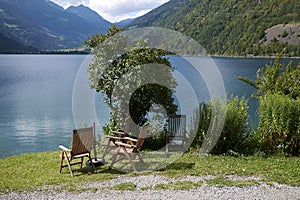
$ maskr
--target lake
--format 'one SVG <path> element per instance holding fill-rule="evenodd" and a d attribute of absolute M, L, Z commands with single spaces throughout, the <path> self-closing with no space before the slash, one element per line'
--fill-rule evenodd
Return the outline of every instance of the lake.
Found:
<path fill-rule="evenodd" d="M 71 139 L 71 132 L 75 127 L 72 109 L 72 99 L 74 82 L 78 71 L 80 67 L 87 57 L 87 55 L 0 55 L 0 158 L 31 152 L 49 151 L 58 150 L 58 145 L 62 144 L 66 145 L 70 145 Z M 255 78 L 256 72 L 260 67 L 270 63 L 272 59 L 225 58 L 224 58 L 219 57 L 213 59 L 223 78 L 226 93 L 249 98 L 254 91 L 252 87 L 236 79 L 236 76 L 242 76 L 250 78 Z M 199 75 L 195 75 L 192 68 L 186 67 L 186 62 L 178 57 L 170 57 L 170 61 L 175 67 L 177 71 L 187 79 L 195 91 L 199 102 L 208 100 L 209 98 L 207 87 Z M 254 98 L 249 100 L 250 110 L 250 121 L 253 127 L 257 126 L 257 102 Z M 101 124 L 104 124 L 106 119 L 101 118 Z M 99 110 L 95 113 L 101 113 L 103 110 Z M 100 99 L 96 94 L 96 98 Z"/>

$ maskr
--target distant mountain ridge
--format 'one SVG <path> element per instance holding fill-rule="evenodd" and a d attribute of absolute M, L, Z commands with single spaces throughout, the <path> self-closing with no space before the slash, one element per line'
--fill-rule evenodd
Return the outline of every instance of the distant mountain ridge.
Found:
<path fill-rule="evenodd" d="M 66 10 L 51 1 L 47 0 L 0 0 L 0 34 L 4 37 L 0 37 L 0 46 L 1 52 L 11 51 L 12 46 L 5 45 L 4 38 L 8 38 L 16 49 L 13 52 L 22 51 L 21 45 L 25 48 L 23 52 L 33 51 L 34 49 L 45 50 L 55 50 L 69 48 L 80 47 L 83 41 L 96 32 L 103 33 L 111 26 L 111 24 L 93 11 L 83 6 L 73 7 Z"/>
<path fill-rule="evenodd" d="M 298 26 L 300 23 L 300 1 L 290 0 L 256 0 L 240 1 L 230 0 L 226 1 L 220 0 L 171 0 L 161 6 L 134 20 L 128 27 L 162 27 L 167 28 L 181 32 L 193 38 L 205 48 L 207 52 L 213 55 L 231 55 L 243 56 L 252 55 L 256 56 L 263 55 L 273 55 L 281 52 L 285 49 L 285 55 L 290 56 L 300 56 L 300 47 L 299 42 L 294 41 L 300 41 L 300 30 Z M 277 31 L 270 34 L 270 29 Z M 286 27 L 291 27 L 288 31 Z"/>
<path fill-rule="evenodd" d="M 130 24 L 136 19 L 133 18 L 129 19 L 128 19 L 120 21 L 116 23 L 113 24 L 116 25 L 118 27 L 125 28 L 129 26 L 130 26 Z"/>
<path fill-rule="evenodd" d="M 85 20 L 91 24 L 94 25 L 99 28 L 100 32 L 103 33 L 113 24 L 103 18 L 96 12 L 85 6 L 81 5 L 78 6 L 70 6 L 70 7 L 66 9 L 66 11 L 77 15 Z"/>

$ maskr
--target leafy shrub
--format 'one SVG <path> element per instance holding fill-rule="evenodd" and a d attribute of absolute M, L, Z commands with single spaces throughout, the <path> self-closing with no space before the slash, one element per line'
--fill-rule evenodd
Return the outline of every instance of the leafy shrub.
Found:
<path fill-rule="evenodd" d="M 279 94 L 286 95 L 293 99 L 297 99 L 300 95 L 300 86 L 299 88 L 300 80 L 300 63 L 297 65 L 293 65 L 292 61 L 287 65 L 280 62 L 280 54 L 274 62 L 261 68 L 257 71 L 256 80 L 251 80 L 247 78 L 241 77 L 237 78 L 242 81 L 247 83 L 256 88 L 256 96 L 265 96 L 268 92 L 273 94 L 277 93 Z"/>
<path fill-rule="evenodd" d="M 230 150 L 237 152 L 241 151 L 242 144 L 249 132 L 248 125 L 248 102 L 244 98 L 240 99 L 236 97 L 229 100 L 227 106 L 225 122 L 224 127 L 218 142 L 213 150 L 214 153 L 219 154 L 228 152 Z"/>
<path fill-rule="evenodd" d="M 243 98 L 240 99 L 237 97 L 229 99 L 227 103 L 225 123 L 223 129 L 219 138 L 211 153 L 216 154 L 221 154 L 230 152 L 234 151 L 235 152 L 239 152 L 245 139 L 248 135 L 249 131 L 248 126 L 248 106 L 247 101 Z M 197 116 L 199 124 L 197 133 L 195 138 L 191 146 L 195 148 L 200 148 L 207 134 L 208 129 L 211 121 L 212 108 L 213 102 L 207 103 L 209 104 L 201 103 Z M 214 127 L 218 120 L 213 120 L 211 127 Z M 217 105 L 218 109 L 222 109 L 222 105 Z"/>
<path fill-rule="evenodd" d="M 194 132 L 196 131 L 196 134 L 193 141 L 191 145 L 191 147 L 196 148 L 200 148 L 202 143 L 203 142 L 209 127 L 210 123 L 211 116 L 212 112 L 212 102 L 208 103 L 201 103 L 199 106 L 199 110 L 196 110 L 194 115 L 195 115 L 196 120 L 194 122 L 194 129 L 198 129 L 197 130 L 192 130 L 192 132 Z M 196 124 L 198 121 L 198 127 L 197 124 Z"/>
<path fill-rule="evenodd" d="M 260 118 L 259 127 L 257 132 L 252 133 L 246 143 L 247 148 L 252 148 L 267 154 L 271 154 L 275 153 L 280 154 L 285 154 L 300 155 L 300 89 L 299 85 L 300 81 L 300 63 L 294 66 L 292 62 L 286 65 L 280 62 L 281 53 L 276 58 L 274 62 L 258 70 L 256 78 L 254 81 L 241 77 L 237 78 L 255 87 L 256 89 L 256 98 L 258 98 L 260 102 L 259 112 Z"/>
<path fill-rule="evenodd" d="M 300 153 L 300 99 L 292 99 L 285 95 L 267 93 L 267 95 L 260 98 L 260 104 L 259 111 L 260 119 L 258 131 L 258 138 L 261 144 L 261 150 L 267 153 L 286 153 L 294 155 L 299 155 Z"/>
<path fill-rule="evenodd" d="M 166 145 L 165 132 L 163 131 L 159 131 L 158 133 L 157 131 L 155 135 L 151 135 L 150 137 L 146 138 L 143 146 L 143 149 L 154 150 L 158 150 L 162 148 Z"/>

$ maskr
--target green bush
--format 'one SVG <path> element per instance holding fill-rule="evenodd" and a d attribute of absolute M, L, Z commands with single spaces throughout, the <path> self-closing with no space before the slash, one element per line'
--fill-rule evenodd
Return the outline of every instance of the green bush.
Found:
<path fill-rule="evenodd" d="M 237 97 L 229 99 L 227 103 L 225 123 L 223 129 L 219 138 L 211 153 L 214 154 L 222 154 L 232 152 L 239 152 L 242 150 L 244 141 L 248 135 L 249 131 L 248 126 L 248 102 L 243 98 L 240 99 Z M 212 108 L 213 102 L 207 103 L 209 104 L 202 103 L 199 108 L 196 114 L 199 123 L 197 132 L 194 140 L 191 146 L 195 148 L 200 148 L 207 134 L 208 129 L 211 121 Z M 225 105 L 217 105 L 222 103 L 221 102 L 217 102 L 216 107 L 221 110 Z M 210 127 L 214 127 L 218 120 L 214 119 Z"/>
<path fill-rule="evenodd" d="M 191 145 L 192 148 L 200 148 L 203 141 L 205 137 L 210 124 L 210 122 L 212 111 L 212 102 L 208 103 L 201 103 L 199 106 L 199 110 L 196 110 L 194 114 L 196 119 L 194 122 L 194 128 L 192 131 L 192 132 L 196 132 L 194 139 Z"/>
<path fill-rule="evenodd" d="M 260 97 L 260 102 L 259 113 L 260 119 L 258 131 L 258 137 L 260 144 L 261 150 L 268 154 L 273 153 L 286 153 L 294 155 L 299 155 L 300 153 L 300 99 L 293 99 L 285 95 L 273 94 L 269 93 L 265 96 Z"/>
<path fill-rule="evenodd" d="M 154 151 L 158 150 L 162 148 L 166 145 L 165 133 L 164 131 L 160 131 L 158 132 L 154 132 L 157 134 L 153 135 L 150 135 L 150 137 L 146 138 L 143 146 L 143 149 L 154 150 Z"/>
<path fill-rule="evenodd" d="M 248 102 L 244 98 L 240 99 L 236 97 L 229 100 L 227 106 L 225 122 L 224 127 L 218 142 L 213 150 L 213 153 L 219 154 L 228 152 L 230 150 L 237 152 L 241 152 L 243 142 L 247 136 L 249 132 L 248 115 Z"/>
<path fill-rule="evenodd" d="M 300 63 L 294 66 L 292 62 L 286 65 L 280 62 L 281 53 L 276 58 L 274 62 L 259 69 L 255 80 L 252 80 L 241 77 L 237 78 L 247 83 L 256 88 L 255 97 L 259 99 L 260 102 L 259 111 L 260 118 L 258 130 L 250 135 L 245 143 L 248 149 L 259 151 L 265 154 L 272 154 L 276 153 L 283 154 L 300 155 L 300 97 L 300 89 L 299 85 L 300 77 Z"/>

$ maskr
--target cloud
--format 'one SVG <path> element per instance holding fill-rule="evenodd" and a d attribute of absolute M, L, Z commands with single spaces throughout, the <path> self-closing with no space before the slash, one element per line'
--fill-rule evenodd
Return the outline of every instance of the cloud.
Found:
<path fill-rule="evenodd" d="M 97 12 L 103 17 L 108 20 L 112 22 L 116 22 L 122 20 L 130 18 L 134 18 L 142 15 L 145 14 L 155 8 L 169 1 L 170 0 L 51 0 L 58 4 L 64 7 L 65 8 L 71 5 L 77 5 L 82 4 L 89 7 Z"/>
<path fill-rule="evenodd" d="M 61 6 L 65 8 L 67 8 L 72 5 L 77 6 L 81 4 L 87 6 L 89 2 L 89 0 L 50 0 Z"/>
<path fill-rule="evenodd" d="M 140 16 L 148 12 L 154 8 L 168 1 L 169 0 L 100 0 L 102 1 L 96 0 L 90 0 L 89 2 L 89 6 L 93 9 L 102 14 L 104 18 L 114 22 L 128 18 L 132 18 L 135 17 Z"/>

